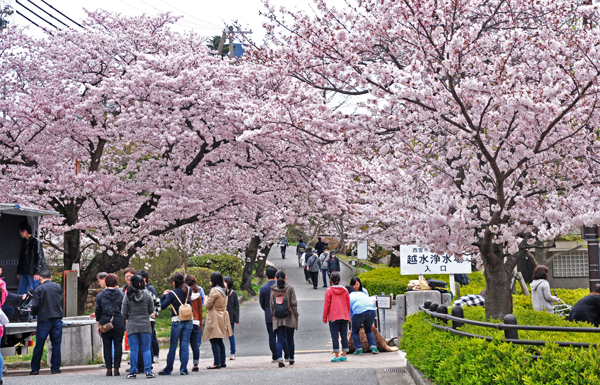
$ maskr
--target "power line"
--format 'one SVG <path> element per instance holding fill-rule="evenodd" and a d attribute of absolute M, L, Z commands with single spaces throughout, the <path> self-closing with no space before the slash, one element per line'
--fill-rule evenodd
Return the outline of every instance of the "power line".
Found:
<path fill-rule="evenodd" d="M 42 29 L 44 29 L 41 26 L 34 22 L 30 19 L 17 10 L 16 9 L 16 13 L 27 20 L 32 24 Z"/>
<path fill-rule="evenodd" d="M 65 26 L 65 27 L 70 28 L 72 28 L 66 24 L 51 14 L 47 12 L 47 11 L 40 7 L 36 4 L 31 1 L 32 0 L 26 0 L 30 3 L 57 21 Z"/>
<path fill-rule="evenodd" d="M 169 4 L 163 0 L 159 0 L 168 6 L 191 17 L 209 25 L 212 25 L 216 27 L 221 28 L 221 26 L 198 18 L 192 15 L 173 6 Z"/>
<path fill-rule="evenodd" d="M 178 22 L 184 23 L 182 22 L 184 22 L 191 25 L 192 26 L 196 26 L 202 29 L 212 30 L 215 27 L 205 26 L 207 25 L 202 25 L 187 21 L 188 20 L 179 20 Z M 159 12 L 160 13 L 165 13 L 165 12 L 153 6 L 142 0 L 138 0 L 142 3 Z"/>
<path fill-rule="evenodd" d="M 56 29 L 60 31 L 60 29 L 53 24 L 48 21 L 42 17 L 37 14 L 33 11 L 21 3 L 20 2 L 19 0 L 16 0 L 17 5 L 18 4 L 36 16 L 44 21 L 48 24 L 52 26 Z"/>
<path fill-rule="evenodd" d="M 82 25 L 76 22 L 58 10 L 44 0 L 41 0 L 43 3 L 47 5 L 54 10 L 70 21 L 72 22 L 81 28 L 86 29 Z"/>

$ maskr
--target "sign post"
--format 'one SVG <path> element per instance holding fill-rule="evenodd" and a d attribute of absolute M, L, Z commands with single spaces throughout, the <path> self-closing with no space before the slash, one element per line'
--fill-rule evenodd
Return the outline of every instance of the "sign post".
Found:
<path fill-rule="evenodd" d="M 382 292 L 380 296 L 376 296 L 377 301 L 376 301 L 378 309 L 382 309 L 383 310 L 382 314 L 381 327 L 380 326 L 382 337 L 386 338 L 385 315 L 385 310 L 387 309 L 391 309 L 392 307 L 392 296 L 390 295 L 385 295 L 385 292 Z"/>
<path fill-rule="evenodd" d="M 415 245 L 407 245 L 405 246 L 400 246 L 400 259 L 401 275 L 419 275 L 420 278 L 427 274 L 449 274 L 449 278 L 450 290 L 454 296 L 456 293 L 454 274 L 471 274 L 471 261 L 469 256 L 457 257 L 446 253 L 441 255 L 431 252 L 428 248 Z"/>

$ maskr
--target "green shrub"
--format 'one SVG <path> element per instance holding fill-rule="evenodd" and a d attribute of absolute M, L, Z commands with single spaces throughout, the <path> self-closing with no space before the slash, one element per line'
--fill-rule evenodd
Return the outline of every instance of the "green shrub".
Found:
<path fill-rule="evenodd" d="M 423 312 L 407 317 L 407 321 L 403 326 L 403 338 L 401 342 L 401 348 L 406 351 L 407 359 L 438 385 L 451 384 L 524 384 L 530 385 L 545 384 L 595 384 L 600 383 L 599 371 L 600 357 L 598 348 L 563 348 L 551 343 L 544 347 L 537 346 L 516 345 L 503 342 L 503 331 L 466 325 L 460 329 L 466 332 L 494 337 L 495 341 L 491 342 L 454 335 L 434 328 L 425 321 L 428 317 Z M 559 333 L 519 331 L 519 338 L 528 339 L 575 342 L 581 340 L 596 343 L 600 342 L 600 335 L 593 333 Z M 514 311 L 520 324 L 554 325 L 575 326 L 555 315 L 518 308 Z M 465 316 L 470 319 L 483 320 L 486 314 L 482 307 L 465 308 Z"/>
<path fill-rule="evenodd" d="M 211 270 L 206 268 L 200 267 L 188 267 L 187 272 L 188 275 L 194 275 L 196 278 L 197 285 L 203 288 L 206 294 L 210 288 L 210 275 L 214 272 Z M 177 269 L 171 273 L 171 277 L 175 272 L 181 272 L 183 275 L 183 269 Z"/>
<path fill-rule="evenodd" d="M 378 268 L 358 275 L 364 287 L 368 290 L 370 294 L 379 294 L 384 291 L 387 294 L 393 293 L 394 295 L 403 294 L 408 290 L 408 281 L 418 279 L 418 275 L 400 275 L 400 268 Z M 481 290 L 485 289 L 485 278 L 481 272 L 475 272 L 468 275 L 470 280 L 470 284 L 461 288 L 461 295 L 470 294 L 478 294 Z M 424 277 L 443 281 L 449 284 L 449 275 L 427 275 Z"/>
<path fill-rule="evenodd" d="M 234 282 L 234 289 L 239 289 L 242 281 L 243 263 L 240 259 L 233 255 L 222 253 L 224 254 L 208 254 L 200 256 L 194 256 L 188 259 L 188 267 L 203 267 L 215 271 L 221 272 L 224 276 L 228 275 L 231 276 Z"/>

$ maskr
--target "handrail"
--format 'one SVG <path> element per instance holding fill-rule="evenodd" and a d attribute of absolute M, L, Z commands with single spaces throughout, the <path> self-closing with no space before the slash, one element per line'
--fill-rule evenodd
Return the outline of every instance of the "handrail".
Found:
<path fill-rule="evenodd" d="M 504 318 L 504 323 L 492 323 L 465 319 L 463 315 L 463 309 L 460 307 L 453 307 L 451 316 L 447 312 L 448 310 L 446 306 L 433 303 L 428 300 L 418 309 L 435 318 L 440 319 L 445 322 L 452 321 L 451 327 L 438 324 L 427 319 L 425 321 L 435 328 L 449 332 L 454 334 L 471 338 L 477 338 L 484 339 L 489 342 L 493 341 L 496 338 L 456 330 L 460 327 L 465 324 L 496 329 L 504 331 L 505 337 L 503 341 L 516 344 L 542 346 L 552 343 L 562 347 L 595 347 L 599 345 L 593 343 L 571 342 L 554 342 L 535 340 L 523 340 L 518 338 L 518 330 L 526 330 L 560 332 L 591 333 L 600 333 L 600 328 L 582 327 L 562 327 L 527 325 L 518 325 L 516 317 L 511 314 L 507 314 Z"/>
<path fill-rule="evenodd" d="M 419 306 L 419 310 L 423 311 L 427 314 L 437 318 L 478 326 L 492 328 L 500 330 L 526 330 L 541 331 L 564 332 L 600 333 L 600 328 L 590 327 L 561 327 L 529 325 L 516 325 L 501 323 L 493 323 L 471 320 L 457 317 L 447 314 L 434 312 L 423 307 L 424 306 Z"/>

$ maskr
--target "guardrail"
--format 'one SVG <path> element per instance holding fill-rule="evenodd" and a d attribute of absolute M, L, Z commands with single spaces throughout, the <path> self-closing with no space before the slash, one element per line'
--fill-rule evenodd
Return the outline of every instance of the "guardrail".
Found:
<path fill-rule="evenodd" d="M 457 306 L 452 308 L 452 314 L 449 316 L 447 307 L 428 300 L 418 309 L 435 318 L 440 319 L 445 323 L 452 320 L 452 327 L 445 326 L 426 320 L 429 324 L 438 329 L 443 330 L 458 335 L 473 338 L 480 338 L 489 341 L 494 341 L 493 337 L 477 335 L 456 330 L 465 324 L 503 330 L 505 334 L 505 341 L 516 344 L 542 346 L 548 343 L 553 343 L 565 347 L 571 346 L 574 347 L 596 347 L 596 344 L 575 342 L 563 342 L 531 340 L 523 340 L 518 338 L 518 330 L 528 330 L 558 332 L 595 333 L 600 333 L 600 328 L 590 327 L 560 327 L 528 325 L 518 325 L 516 316 L 512 314 L 507 314 L 504 318 L 504 323 L 492 323 L 470 320 L 464 318 L 463 308 Z"/>

